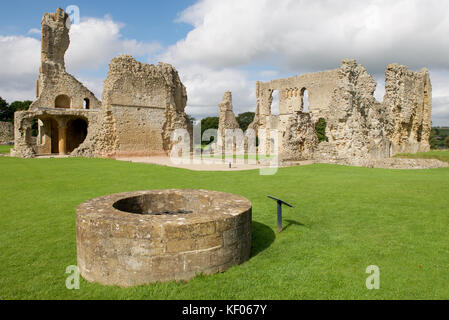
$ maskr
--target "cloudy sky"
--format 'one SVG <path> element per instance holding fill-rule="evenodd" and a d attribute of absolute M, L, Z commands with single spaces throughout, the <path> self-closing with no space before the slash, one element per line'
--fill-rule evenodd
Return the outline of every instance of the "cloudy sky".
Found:
<path fill-rule="evenodd" d="M 433 125 L 449 125 L 449 1 L 443 0 L 275 0 L 227 0 L 129 1 L 125 2 L 101 1 L 34 1 L 14 0 L 2 5 L 3 14 L 0 23 L 0 95 L 9 102 L 34 98 L 40 60 L 40 23 L 43 12 L 54 12 L 57 7 L 79 6 L 81 20 L 71 27 L 71 45 L 66 55 L 67 70 L 80 80 L 100 98 L 109 60 L 120 53 L 133 54 L 139 61 L 156 64 L 160 60 L 176 66 L 188 91 L 188 113 L 197 118 L 217 114 L 217 106 L 225 91 L 232 90 L 236 113 L 256 110 L 255 83 L 302 73 L 337 68 L 343 58 L 354 58 L 365 66 L 378 82 L 375 97 L 382 101 L 384 90 L 384 72 L 387 65 L 394 62 L 406 65 L 416 71 L 425 67 L 430 69 L 433 88 Z"/>

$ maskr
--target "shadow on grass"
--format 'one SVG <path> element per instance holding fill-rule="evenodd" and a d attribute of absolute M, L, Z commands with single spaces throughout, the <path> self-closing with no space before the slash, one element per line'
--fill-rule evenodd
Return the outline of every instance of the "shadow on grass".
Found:
<path fill-rule="evenodd" d="M 294 220 L 285 220 L 288 224 L 284 227 L 283 228 L 284 232 L 286 230 L 293 225 L 296 226 L 306 226 L 302 223 L 298 222 Z"/>
<path fill-rule="evenodd" d="M 268 226 L 258 222 L 253 221 L 252 226 L 252 252 L 251 257 L 254 257 L 269 247 L 274 241 L 276 236 L 273 230 Z"/>

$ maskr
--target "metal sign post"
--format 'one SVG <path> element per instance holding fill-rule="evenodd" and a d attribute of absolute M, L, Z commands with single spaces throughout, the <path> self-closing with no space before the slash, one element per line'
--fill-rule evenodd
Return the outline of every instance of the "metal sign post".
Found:
<path fill-rule="evenodd" d="M 289 207 L 293 208 L 295 207 L 291 205 L 282 200 L 279 199 L 268 195 L 267 197 L 277 202 L 277 218 L 278 232 L 279 234 L 282 230 L 282 205 L 286 205 Z"/>

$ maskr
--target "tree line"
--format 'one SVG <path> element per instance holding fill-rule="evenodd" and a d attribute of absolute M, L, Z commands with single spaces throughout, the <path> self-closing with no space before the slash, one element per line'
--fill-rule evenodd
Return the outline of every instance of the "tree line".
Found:
<path fill-rule="evenodd" d="M 431 149 L 441 149 L 448 148 L 449 150 L 449 127 L 447 128 L 437 127 L 433 127 L 430 134 L 430 143 Z"/>
<path fill-rule="evenodd" d="M 28 110 L 32 102 L 32 101 L 28 100 L 24 101 L 15 101 L 10 104 L 6 103 L 8 102 L 1 97 L 0 98 L 0 121 L 13 123 L 14 121 L 14 113 L 17 111 L 24 111 Z"/>

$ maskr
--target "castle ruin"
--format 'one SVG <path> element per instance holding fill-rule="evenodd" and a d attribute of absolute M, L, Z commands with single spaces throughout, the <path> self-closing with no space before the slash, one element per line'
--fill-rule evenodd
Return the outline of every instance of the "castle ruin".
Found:
<path fill-rule="evenodd" d="M 64 56 L 70 44 L 68 22 L 69 17 L 61 8 L 56 13 L 44 14 L 42 22 L 42 45 L 40 74 L 37 83 L 36 98 L 29 111 L 15 112 L 15 140 L 12 155 L 29 158 L 38 155 L 54 154 L 91 157 L 146 156 L 168 154 L 173 146 L 171 138 L 174 129 L 186 129 L 191 135 L 192 129 L 188 116 L 184 112 L 187 101 L 187 94 L 176 70 L 169 64 L 160 63 L 156 66 L 142 63 L 127 55 L 118 56 L 111 61 L 101 101 L 82 84 L 66 72 Z M 396 154 L 405 152 L 412 153 L 428 151 L 431 127 L 432 91 L 428 69 L 413 72 L 398 64 L 391 64 L 386 69 L 385 95 L 382 102 L 376 101 L 374 94 L 377 84 L 365 68 L 354 60 L 343 60 L 340 68 L 332 70 L 264 82 L 257 82 L 257 108 L 254 121 L 249 127 L 259 135 L 277 130 L 278 152 L 281 162 L 308 160 L 364 165 L 367 161 L 390 158 Z M 219 107 L 220 121 L 218 142 L 224 141 L 224 129 L 235 129 L 239 127 L 232 109 L 232 96 L 230 92 L 226 92 Z M 34 119 L 38 119 L 38 135 L 36 144 L 32 143 L 31 128 Z M 325 141 L 318 138 L 316 128 L 319 122 L 325 123 Z M 279 97 L 279 114 L 272 110 L 273 98 L 276 90 Z M 271 138 L 264 142 L 267 151 L 273 147 Z M 307 110 L 304 99 L 307 94 L 309 104 Z"/>
<path fill-rule="evenodd" d="M 30 107 L 29 111 L 15 112 L 15 144 L 11 155 L 28 158 L 38 155 L 54 154 L 91 157 L 146 156 L 167 153 L 171 147 L 170 137 L 173 130 L 180 128 L 191 131 L 191 124 L 184 111 L 187 100 L 186 89 L 180 80 L 178 73 L 171 65 L 160 63 L 156 66 L 140 63 L 130 56 L 124 55 L 114 58 L 109 65 L 109 72 L 104 84 L 102 101 L 98 100 L 93 93 L 71 75 L 66 72 L 64 56 L 70 42 L 68 16 L 62 9 L 57 9 L 56 13 L 47 13 L 43 15 L 41 42 L 42 48 L 40 74 L 37 83 L 37 98 Z M 32 144 L 31 129 L 33 119 L 38 119 L 38 135 L 36 144 Z"/>
<path fill-rule="evenodd" d="M 278 130 L 278 152 L 280 160 L 284 162 L 307 160 L 365 165 L 370 161 L 389 158 L 399 153 L 407 153 L 426 152 L 430 150 L 429 137 L 431 131 L 432 89 L 428 70 L 424 69 L 418 72 L 409 71 L 407 67 L 396 64 L 389 65 L 386 70 L 386 90 L 383 102 L 379 102 L 373 97 L 377 83 L 361 64 L 349 59 L 343 60 L 340 69 L 308 74 L 265 82 L 257 82 L 257 107 L 254 122 L 249 126 L 260 134 L 263 130 L 268 138 L 270 130 Z M 326 125 L 325 132 L 327 139 L 320 142 L 317 135 L 316 126 L 321 119 Z M 278 91 L 279 99 L 279 115 L 272 111 L 274 91 Z M 270 150 L 272 139 L 265 139 L 266 150 Z M 304 99 L 307 91 L 308 103 L 306 111 Z"/>

